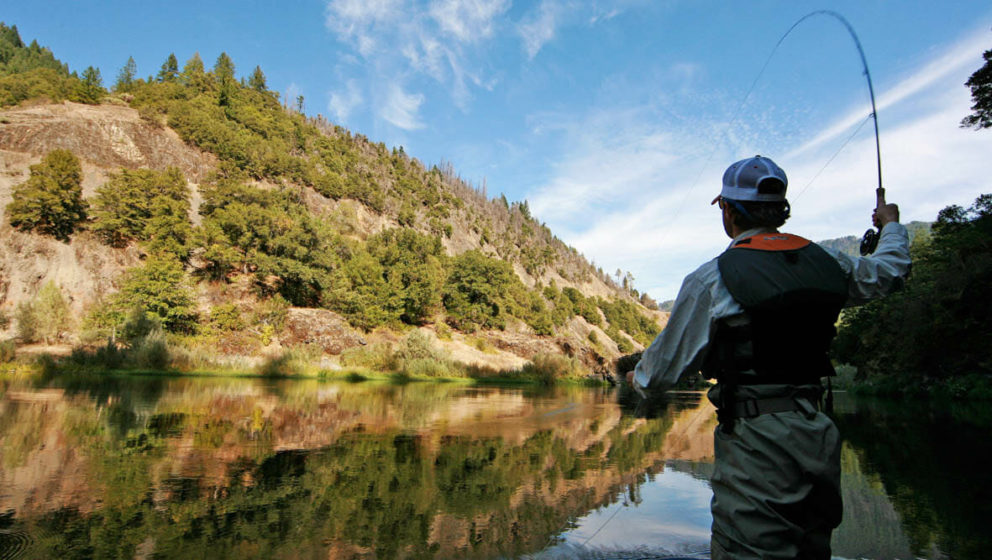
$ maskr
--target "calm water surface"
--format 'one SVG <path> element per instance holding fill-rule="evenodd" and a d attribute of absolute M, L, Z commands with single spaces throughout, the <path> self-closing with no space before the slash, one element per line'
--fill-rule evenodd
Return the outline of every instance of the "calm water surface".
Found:
<path fill-rule="evenodd" d="M 452 384 L 385 385 L 230 379 L 105 378 L 97 380 L 56 380 L 43 386 L 6 382 L 0 392 L 0 558 L 612 558 L 708 555 L 714 411 L 701 395 L 689 392 L 645 408 L 612 390 L 475 388 Z M 988 407 L 899 405 L 839 396 L 837 419 L 845 438 L 842 457 L 846 518 L 833 539 L 837 558 L 988 558 L 992 512 L 992 412 Z"/>

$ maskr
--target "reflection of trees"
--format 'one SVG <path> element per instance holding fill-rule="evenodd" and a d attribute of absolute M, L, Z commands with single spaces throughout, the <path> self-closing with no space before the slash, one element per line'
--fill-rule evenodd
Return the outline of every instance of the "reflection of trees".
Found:
<path fill-rule="evenodd" d="M 619 415 L 613 407 L 590 407 L 570 416 L 566 427 L 537 426 L 519 439 L 471 434 L 465 429 L 446 435 L 420 428 L 442 403 L 454 400 L 455 391 L 443 387 L 443 396 L 407 388 L 398 395 L 377 396 L 366 387 L 329 403 L 287 388 L 275 403 L 272 393 L 219 384 L 210 390 L 183 382 L 179 392 L 165 391 L 152 410 L 144 397 L 138 407 L 119 395 L 101 393 L 99 402 L 68 396 L 42 416 L 29 404 L 0 409 L 0 426 L 18 426 L 28 417 L 42 424 L 19 440 L 18 465 L 25 466 L 53 429 L 66 436 L 66 446 L 78 450 L 86 472 L 76 491 L 96 494 L 88 505 L 71 501 L 6 517 L 6 525 L 31 533 L 37 557 L 132 557 L 152 554 L 163 557 L 363 557 L 404 558 L 437 557 L 480 558 L 517 555 L 538 550 L 573 519 L 614 499 L 622 489 L 641 483 L 644 469 L 657 463 L 672 417 L 645 419 Z M 317 447 L 279 450 L 273 444 L 295 434 L 324 429 L 337 431 Z M 377 428 L 354 421 L 354 410 L 339 410 L 340 403 L 358 399 L 375 414 L 395 418 Z M 203 476 L 209 469 L 223 468 L 223 476 Z M 484 392 L 469 392 L 472 399 L 484 399 Z M 0 440 L 5 456 L 11 439 Z"/>
<path fill-rule="evenodd" d="M 857 406 L 849 413 L 839 415 L 837 423 L 857 454 L 863 468 L 879 477 L 900 517 L 911 547 L 918 554 L 925 553 L 935 544 L 951 558 L 986 558 L 989 540 L 986 521 L 992 517 L 992 472 L 984 468 L 992 458 L 992 448 L 987 427 L 960 420 L 962 414 L 939 410 L 920 403 L 883 404 L 874 400 L 871 407 L 866 404 Z M 960 409 L 962 405 L 957 402 L 953 408 Z"/>

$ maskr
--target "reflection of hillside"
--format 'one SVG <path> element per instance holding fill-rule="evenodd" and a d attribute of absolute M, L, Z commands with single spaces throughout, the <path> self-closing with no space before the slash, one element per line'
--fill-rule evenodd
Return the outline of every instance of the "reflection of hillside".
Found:
<path fill-rule="evenodd" d="M 992 517 L 992 473 L 982 467 L 992 461 L 992 443 L 989 439 L 987 426 L 969 420 L 964 403 L 956 403 L 949 409 L 918 402 L 853 401 L 846 404 L 846 413 L 838 416 L 838 423 L 861 467 L 874 484 L 887 495 L 899 517 L 910 548 L 917 555 L 966 559 L 986 558 L 989 540 L 986 521 Z M 989 407 L 985 405 L 970 411 L 979 419 L 986 417 Z"/>
<path fill-rule="evenodd" d="M 833 554 L 848 558 L 871 558 L 877 560 L 888 560 L 914 557 L 902 529 L 899 516 L 886 495 L 879 477 L 865 471 L 857 454 L 848 444 L 844 444 L 842 451 L 842 488 L 845 520 L 858 520 L 854 522 L 843 522 L 833 534 Z"/>
<path fill-rule="evenodd" d="M 206 383 L 180 379 L 146 400 L 129 398 L 126 393 L 48 393 L 43 397 L 6 398 L 0 402 L 0 446 L 4 457 L 0 472 L 0 511 L 11 511 L 16 522 L 47 531 L 37 545 L 50 552 L 62 546 L 92 546 L 87 540 L 100 531 L 116 531 L 116 555 L 133 556 L 138 546 L 169 556 L 267 556 L 293 549 L 295 556 L 348 557 L 394 556 L 483 557 L 536 551 L 577 516 L 613 500 L 618 492 L 643 480 L 641 475 L 672 457 L 689 458 L 711 455 L 711 431 L 705 407 L 688 407 L 656 419 L 637 419 L 621 415 L 610 394 L 591 390 L 573 390 L 544 395 L 528 395 L 516 390 L 482 390 L 443 385 L 343 386 L 297 383 L 266 385 L 248 382 Z M 52 522 L 65 529 L 51 533 Z"/>

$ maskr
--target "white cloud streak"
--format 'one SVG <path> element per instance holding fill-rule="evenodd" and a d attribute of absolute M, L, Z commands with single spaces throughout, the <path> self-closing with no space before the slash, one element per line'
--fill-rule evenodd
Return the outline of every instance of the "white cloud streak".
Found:
<path fill-rule="evenodd" d="M 399 85 L 394 85 L 390 90 L 381 114 L 382 118 L 399 128 L 405 130 L 412 130 L 423 128 L 423 124 L 419 118 L 419 109 L 425 99 L 422 94 L 406 94 Z"/>
<path fill-rule="evenodd" d="M 521 23 L 518 30 L 523 42 L 523 46 L 528 58 L 532 59 L 536 56 L 543 46 L 554 38 L 562 9 L 559 3 L 553 0 L 542 0 L 537 10 Z"/>
<path fill-rule="evenodd" d="M 346 86 L 344 91 L 334 91 L 330 92 L 330 98 L 328 104 L 328 111 L 343 123 L 347 122 L 349 117 L 353 110 L 361 106 L 364 100 L 358 82 L 353 79 L 347 81 Z"/>

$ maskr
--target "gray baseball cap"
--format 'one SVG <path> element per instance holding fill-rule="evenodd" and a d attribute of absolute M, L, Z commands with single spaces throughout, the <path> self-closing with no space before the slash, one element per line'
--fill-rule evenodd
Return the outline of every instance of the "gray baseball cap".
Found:
<path fill-rule="evenodd" d="M 723 185 L 720 197 L 738 201 L 754 201 L 769 202 L 784 201 L 788 184 L 788 180 L 784 171 L 770 159 L 757 155 L 753 157 L 738 161 L 729 166 L 723 176 Z"/>

